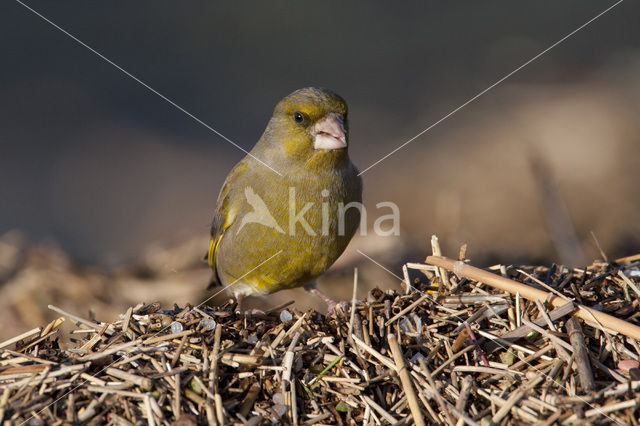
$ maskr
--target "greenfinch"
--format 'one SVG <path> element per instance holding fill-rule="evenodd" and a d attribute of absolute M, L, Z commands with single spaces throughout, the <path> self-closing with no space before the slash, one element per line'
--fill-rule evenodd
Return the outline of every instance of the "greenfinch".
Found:
<path fill-rule="evenodd" d="M 304 286 L 324 299 L 328 303 L 332 302 L 315 288 L 315 279 L 327 270 L 341 255 L 359 226 L 361 217 L 362 181 L 348 155 L 349 138 L 348 134 L 347 105 L 343 98 L 327 89 L 310 87 L 297 90 L 284 98 L 277 104 L 264 132 L 252 150 L 229 173 L 219 194 L 211 229 L 211 243 L 205 258 L 213 271 L 210 287 L 220 285 L 228 288 L 238 301 L 238 311 L 243 295 L 265 295 L 285 289 Z"/>

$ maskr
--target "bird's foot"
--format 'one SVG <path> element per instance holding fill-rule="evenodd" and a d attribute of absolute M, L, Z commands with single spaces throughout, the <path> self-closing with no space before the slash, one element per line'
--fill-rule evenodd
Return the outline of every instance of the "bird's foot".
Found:
<path fill-rule="evenodd" d="M 244 310 L 242 309 L 243 295 L 238 295 L 236 296 L 236 300 L 237 302 L 234 311 L 237 315 L 243 315 L 248 317 L 255 316 L 266 316 L 265 312 L 259 309 Z"/>
<path fill-rule="evenodd" d="M 308 289 L 309 292 L 322 299 L 326 303 L 328 310 L 327 315 L 332 316 L 337 315 L 339 311 L 347 315 L 349 306 L 351 306 L 351 302 L 344 301 L 340 302 L 335 301 L 315 287 Z"/>
<path fill-rule="evenodd" d="M 336 315 L 339 313 L 343 313 L 346 317 L 350 312 L 350 308 L 353 302 L 347 301 L 343 301 L 339 302 L 333 301 L 328 305 L 328 316 Z"/>
<path fill-rule="evenodd" d="M 236 314 L 240 314 L 243 312 L 242 307 L 243 295 L 239 294 L 237 294 L 236 297 L 236 305 L 234 311 Z"/>

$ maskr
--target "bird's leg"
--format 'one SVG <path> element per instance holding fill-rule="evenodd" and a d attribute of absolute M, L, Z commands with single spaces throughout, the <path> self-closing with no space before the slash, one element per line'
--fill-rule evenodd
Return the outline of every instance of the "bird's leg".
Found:
<path fill-rule="evenodd" d="M 346 306 L 350 305 L 350 302 L 337 302 L 328 296 L 318 289 L 316 283 L 314 282 L 306 286 L 305 285 L 305 290 L 318 297 L 324 301 L 327 305 L 328 310 L 328 314 L 331 315 L 335 313 L 335 310 L 338 306 L 344 310 L 345 310 Z"/>
<path fill-rule="evenodd" d="M 237 294 L 236 297 L 237 302 L 236 306 L 235 311 L 238 312 L 242 313 L 243 312 L 241 307 L 243 298 L 243 295 L 241 294 Z"/>
<path fill-rule="evenodd" d="M 265 315 L 265 312 L 261 310 L 257 309 L 253 309 L 251 312 L 245 311 L 244 312 L 242 308 L 244 297 L 242 294 L 238 294 L 237 293 L 236 298 L 237 303 L 235 309 L 236 314 L 244 314 L 245 316 L 249 315 Z"/>

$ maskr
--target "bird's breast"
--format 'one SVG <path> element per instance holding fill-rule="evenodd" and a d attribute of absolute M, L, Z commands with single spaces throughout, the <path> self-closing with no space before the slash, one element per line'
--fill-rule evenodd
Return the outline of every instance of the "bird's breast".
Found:
<path fill-rule="evenodd" d="M 241 207 L 233 224 L 225 234 L 222 244 L 225 253 L 220 265 L 222 270 L 233 268 L 232 275 L 239 277 L 266 259 L 275 256 L 246 277 L 264 293 L 307 284 L 325 271 L 343 252 L 358 227 L 360 219 L 361 186 L 355 173 L 346 177 L 339 170 L 328 173 L 312 173 L 284 174 L 281 178 L 274 175 L 262 180 L 258 179 L 246 183 Z"/>

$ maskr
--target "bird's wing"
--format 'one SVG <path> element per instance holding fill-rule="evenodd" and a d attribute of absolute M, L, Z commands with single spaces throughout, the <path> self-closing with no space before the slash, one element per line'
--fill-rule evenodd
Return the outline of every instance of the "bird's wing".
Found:
<path fill-rule="evenodd" d="M 217 272 L 216 263 L 216 252 L 225 231 L 234 222 L 239 207 L 238 203 L 243 199 L 232 196 L 232 186 L 236 185 L 239 177 L 248 169 L 247 165 L 244 161 L 240 161 L 232 170 L 227 177 L 218 197 L 216 208 L 216 212 L 212 221 L 210 245 L 204 259 L 212 269 L 213 273 L 208 288 L 209 289 L 218 285 L 222 285 L 221 281 Z"/>

